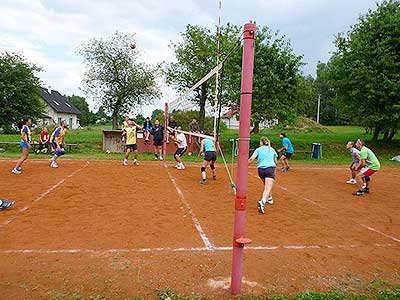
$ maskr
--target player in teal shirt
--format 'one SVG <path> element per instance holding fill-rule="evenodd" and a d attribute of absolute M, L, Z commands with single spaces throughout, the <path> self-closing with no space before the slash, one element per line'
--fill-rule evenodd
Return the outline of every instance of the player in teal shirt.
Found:
<path fill-rule="evenodd" d="M 259 203 L 259 209 L 260 213 L 265 213 L 265 207 L 266 203 L 273 204 L 273 199 L 271 194 L 274 181 L 275 177 L 275 173 L 277 161 L 278 156 L 275 150 L 271 147 L 269 139 L 266 137 L 262 137 L 260 140 L 260 147 L 255 150 L 253 154 L 249 159 L 249 163 L 250 163 L 257 158 L 258 164 L 258 174 L 264 185 L 264 189 L 262 197 Z"/>
<path fill-rule="evenodd" d="M 201 184 L 205 184 L 206 182 L 206 169 L 209 164 L 212 171 L 213 176 L 213 180 L 216 180 L 215 162 L 217 158 L 214 140 L 213 140 L 211 136 L 210 138 L 204 138 L 201 142 L 201 146 L 200 150 L 199 155 L 203 155 L 204 153 L 204 157 L 201 169 L 201 175 L 202 179 Z"/>
<path fill-rule="evenodd" d="M 288 163 L 288 160 L 293 156 L 294 152 L 295 152 L 292 144 L 290 139 L 286 137 L 286 134 L 284 133 L 280 133 L 279 137 L 282 139 L 282 147 L 276 151 L 280 152 L 284 151 L 284 152 L 281 157 L 282 166 L 281 171 L 285 172 L 288 171 L 289 171 L 290 167 Z"/>

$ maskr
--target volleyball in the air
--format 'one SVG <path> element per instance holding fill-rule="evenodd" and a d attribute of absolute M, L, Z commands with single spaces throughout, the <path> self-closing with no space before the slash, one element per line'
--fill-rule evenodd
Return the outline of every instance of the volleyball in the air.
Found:
<path fill-rule="evenodd" d="M 188 155 L 191 156 L 192 154 L 192 152 L 188 152 Z"/>
<path fill-rule="evenodd" d="M 135 49 L 136 47 L 137 46 L 133 43 L 132 43 L 128 46 L 132 49 Z"/>

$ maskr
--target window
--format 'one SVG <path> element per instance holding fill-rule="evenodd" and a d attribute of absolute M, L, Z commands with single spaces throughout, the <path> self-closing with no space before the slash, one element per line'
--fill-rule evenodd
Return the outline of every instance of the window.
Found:
<path fill-rule="evenodd" d="M 61 124 L 62 118 L 60 117 L 58 117 L 58 124 Z"/>
<path fill-rule="evenodd" d="M 69 118 L 69 128 L 72 129 L 73 122 L 73 118 Z"/>

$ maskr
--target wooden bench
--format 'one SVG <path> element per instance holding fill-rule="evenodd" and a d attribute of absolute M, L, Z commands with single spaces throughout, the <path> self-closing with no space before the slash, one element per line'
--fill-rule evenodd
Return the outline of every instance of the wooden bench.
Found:
<path fill-rule="evenodd" d="M 70 152 L 72 151 L 72 147 L 76 147 L 80 145 L 78 144 L 74 144 L 68 143 L 70 144 L 65 144 L 65 147 L 68 147 L 68 151 Z M 0 145 L 18 145 L 21 143 L 19 142 L 0 142 Z M 39 143 L 35 141 L 31 144 L 32 146 L 34 152 L 35 152 L 36 146 L 40 145 L 39 144 Z"/>
<path fill-rule="evenodd" d="M 305 155 L 306 158 L 309 154 L 311 156 L 312 151 L 310 150 L 297 150 L 296 149 L 295 154 L 298 153 L 304 153 Z"/>

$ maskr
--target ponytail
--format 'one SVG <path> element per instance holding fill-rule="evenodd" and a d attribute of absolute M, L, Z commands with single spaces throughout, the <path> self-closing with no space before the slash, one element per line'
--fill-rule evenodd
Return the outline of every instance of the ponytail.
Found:
<path fill-rule="evenodd" d="M 270 148 L 271 147 L 271 143 L 269 139 L 267 137 L 263 136 L 260 140 L 263 145 L 266 145 Z"/>
<path fill-rule="evenodd" d="M 26 126 L 26 124 L 30 118 L 31 117 L 26 116 L 22 118 L 22 120 L 21 118 L 17 124 L 17 126 L 20 130 L 22 129 L 25 124 Z"/>

